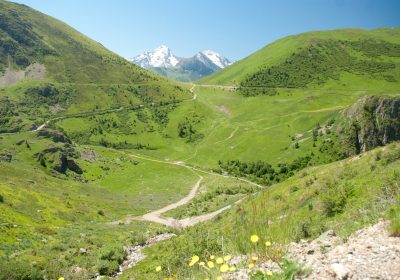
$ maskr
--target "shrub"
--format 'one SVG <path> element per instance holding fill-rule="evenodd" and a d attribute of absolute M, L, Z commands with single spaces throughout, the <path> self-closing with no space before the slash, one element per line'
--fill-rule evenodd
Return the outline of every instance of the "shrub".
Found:
<path fill-rule="evenodd" d="M 347 202 L 347 199 L 352 195 L 353 191 L 352 192 L 352 187 L 348 186 L 342 186 L 340 187 L 331 187 L 322 197 L 322 205 L 323 213 L 328 217 L 332 217 L 343 212 Z"/>
<path fill-rule="evenodd" d="M 389 211 L 390 226 L 390 230 L 391 236 L 396 237 L 400 237 L 400 200 L 399 202 L 396 206 L 392 207 Z"/>
<path fill-rule="evenodd" d="M 98 256 L 98 261 L 96 266 L 98 271 L 101 275 L 110 275 L 114 272 L 118 271 L 119 266 L 123 261 L 126 258 L 127 254 L 123 248 L 115 245 L 101 249 Z"/>
<path fill-rule="evenodd" d="M 115 261 L 102 260 L 98 260 L 96 267 L 100 275 L 111 275 L 119 269 L 119 264 Z"/>
<path fill-rule="evenodd" d="M 12 260 L 8 261 L 0 261 L 0 280 L 40 280 L 45 279 L 43 273 L 37 268 L 30 266 L 28 262 Z"/>
<path fill-rule="evenodd" d="M 0 203 L 4 203 L 4 199 L 3 195 L 0 194 Z"/>

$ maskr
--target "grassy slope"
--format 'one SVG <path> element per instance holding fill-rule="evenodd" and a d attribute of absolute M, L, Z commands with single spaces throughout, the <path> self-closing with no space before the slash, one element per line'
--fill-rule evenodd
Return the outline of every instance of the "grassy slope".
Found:
<path fill-rule="evenodd" d="M 318 31 L 310 32 L 289 36 L 274 42 L 245 58 L 222 70 L 214 74 L 197 81 L 201 84 L 234 85 L 238 85 L 245 77 L 258 71 L 262 68 L 276 65 L 282 62 L 289 57 L 300 48 L 305 46 L 314 40 L 349 40 L 353 41 L 360 40 L 382 40 L 394 43 L 399 44 L 400 40 L 400 28 L 381 28 L 373 30 L 349 29 L 343 29 L 328 31 Z"/>
<path fill-rule="evenodd" d="M 314 238 L 328 229 L 332 229 L 342 237 L 346 237 L 352 232 L 369 224 L 374 223 L 381 217 L 386 217 L 388 209 L 393 209 L 390 213 L 395 221 L 395 207 L 400 201 L 399 181 L 400 147 L 399 143 L 394 143 L 386 147 L 377 149 L 359 156 L 321 166 L 306 169 L 285 182 L 275 185 L 270 189 L 242 203 L 217 219 L 196 226 L 183 232 L 181 236 L 154 246 L 146 250 L 148 257 L 124 277 L 134 276 L 138 279 L 159 279 L 161 275 L 154 272 L 154 268 L 160 264 L 163 268 L 162 277 L 178 273 L 178 278 L 189 279 L 199 279 L 206 276 L 206 270 L 197 267 L 191 268 L 187 265 L 192 255 L 198 255 L 202 260 L 206 260 L 212 255 L 220 256 L 222 255 L 257 254 L 261 260 L 265 260 L 271 257 L 278 261 L 285 253 L 285 248 L 288 243 L 302 239 Z M 263 244 L 253 247 L 249 239 L 252 234 L 258 234 L 262 241 L 269 241 L 273 244 L 266 256 Z M 214 277 L 218 275 L 217 270 L 211 270 Z M 175 254 L 170 254 L 172 249 Z"/>
<path fill-rule="evenodd" d="M 62 22 L 22 5 L 0 1 L 0 14 L 4 22 L 0 27 L 0 31 L 6 42 L 12 44 L 13 48 L 5 45 L 0 50 L 0 66 L 15 69 L 24 69 L 27 64 L 38 63 L 45 65 L 46 78 L 40 82 L 29 80 L 19 84 L 3 88 L 0 94 L 0 98 L 7 98 L 14 102 L 14 113 L 18 112 L 21 119 L 29 124 L 33 121 L 38 123 L 44 118 L 49 118 L 59 115 L 123 107 L 154 102 L 181 100 L 189 97 L 189 93 L 178 87 L 176 83 L 171 82 L 167 79 L 136 66 L 108 50 L 98 43 L 90 39 Z M 62 100 L 58 99 L 59 95 L 46 96 L 48 100 L 44 104 L 43 100 L 37 100 L 36 95 L 30 92 L 30 88 L 40 88 L 50 83 L 57 89 L 67 88 Z M 58 105 L 63 109 L 57 113 L 50 110 L 50 106 Z M 24 64 L 17 64 L 21 57 L 28 61 Z M 48 51 L 43 54 L 37 50 L 45 47 Z M 21 103 L 25 108 L 20 110 Z M 4 117 L 11 117 L 14 115 L 10 114 Z"/>

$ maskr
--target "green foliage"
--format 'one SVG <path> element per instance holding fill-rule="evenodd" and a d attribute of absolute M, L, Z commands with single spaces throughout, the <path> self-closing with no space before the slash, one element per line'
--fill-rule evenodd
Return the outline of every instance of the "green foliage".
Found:
<path fill-rule="evenodd" d="M 123 261 L 126 257 L 127 255 L 124 249 L 123 248 L 116 245 L 107 245 L 107 247 L 101 249 L 99 253 L 98 254 L 98 261 L 96 265 L 96 267 L 100 275 L 111 275 L 116 272 L 118 271 L 119 266 Z"/>
<path fill-rule="evenodd" d="M 195 113 L 193 113 L 190 115 L 185 117 L 184 121 L 180 122 L 178 125 L 178 135 L 180 138 L 184 138 L 188 142 L 194 142 L 204 137 L 204 135 L 198 132 L 196 128 L 196 127 L 201 121 L 201 117 Z"/>
<path fill-rule="evenodd" d="M 347 202 L 349 198 L 353 195 L 351 186 L 341 186 L 329 185 L 328 187 L 329 189 L 324 194 L 321 199 L 322 201 L 322 209 L 324 214 L 328 217 L 332 217 L 343 212 Z"/>
<path fill-rule="evenodd" d="M 359 51 L 370 57 L 378 52 L 371 54 L 371 46 L 363 42 L 354 43 L 357 48 L 353 48 L 353 42 L 349 41 L 315 40 L 308 46 L 299 51 L 294 53 L 282 63 L 279 65 L 268 67 L 253 74 L 245 79 L 240 85 L 244 87 L 249 86 L 261 86 L 269 88 L 303 88 L 312 83 L 321 84 L 330 79 L 338 80 L 340 71 L 346 71 L 359 74 L 366 74 L 371 75 L 385 72 L 395 68 L 395 64 L 378 61 L 374 59 L 366 60 L 361 60 L 352 55 L 352 52 Z M 388 49 L 387 54 L 397 54 L 400 45 L 393 44 L 383 41 L 374 43 L 381 49 Z"/>
<path fill-rule="evenodd" d="M 264 272 L 258 271 L 253 275 L 250 276 L 250 279 L 253 280 L 293 280 L 297 278 L 306 276 L 310 272 L 306 269 L 302 268 L 302 266 L 295 262 L 285 258 L 281 266 L 282 272 L 273 274 L 274 275 L 268 276 L 263 273 Z"/>
<path fill-rule="evenodd" d="M 300 157 L 296 159 L 290 163 L 279 163 L 275 168 L 270 164 L 266 162 L 261 161 L 253 162 L 242 162 L 238 160 L 233 160 L 225 162 L 219 161 L 218 163 L 221 169 L 235 176 L 248 177 L 252 179 L 255 179 L 264 184 L 269 185 L 276 182 L 279 182 L 293 175 L 293 173 L 304 168 L 308 165 L 312 158 L 309 154 L 308 156 Z"/>
<path fill-rule="evenodd" d="M 400 237 L 400 198 L 399 196 L 397 205 L 392 207 L 389 211 L 390 229 L 391 236 Z"/>
<path fill-rule="evenodd" d="M 0 260 L 0 280 L 41 280 L 45 279 L 44 273 L 40 269 L 29 264 L 28 262 L 24 261 L 9 260 L 5 261 L 6 260 Z"/>
<path fill-rule="evenodd" d="M 252 86 L 241 86 L 238 90 L 238 92 L 242 95 L 247 97 L 254 96 L 262 95 L 271 96 L 277 95 L 278 93 L 275 89 L 271 88 L 260 87 Z"/>

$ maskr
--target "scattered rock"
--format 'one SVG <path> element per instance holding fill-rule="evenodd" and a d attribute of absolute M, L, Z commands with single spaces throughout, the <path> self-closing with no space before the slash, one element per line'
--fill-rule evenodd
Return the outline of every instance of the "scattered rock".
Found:
<path fill-rule="evenodd" d="M 12 154 L 8 152 L 2 152 L 4 153 L 0 153 L 0 162 L 11 162 L 12 160 Z"/>
<path fill-rule="evenodd" d="M 318 238 L 308 243 L 292 243 L 289 248 L 289 258 L 294 259 L 306 267 L 311 268 L 313 272 L 304 279 L 377 279 L 394 280 L 400 279 L 400 238 L 390 237 L 387 228 L 389 222 L 382 221 L 372 226 L 360 230 L 352 234 L 346 242 L 344 242 L 332 232 L 327 232 L 323 234 Z M 307 254 L 310 250 L 314 250 L 314 254 Z"/>
<path fill-rule="evenodd" d="M 79 250 L 79 254 L 81 254 L 82 255 L 87 254 L 87 249 L 83 248 L 80 248 Z"/>
<path fill-rule="evenodd" d="M 117 278 L 126 270 L 134 266 L 146 257 L 143 252 L 143 249 L 152 245 L 159 242 L 170 239 L 171 238 L 176 236 L 175 234 L 169 233 L 163 233 L 165 234 L 160 234 L 154 237 L 149 238 L 145 243 L 144 245 L 138 245 L 129 247 L 125 249 L 127 253 L 127 257 L 125 261 L 119 266 L 119 271 L 116 273 L 115 278 Z"/>
<path fill-rule="evenodd" d="M 18 141 L 17 140 L 16 145 L 20 146 L 21 145 L 25 142 L 25 139 L 22 139 Z"/>
<path fill-rule="evenodd" d="M 80 153 L 80 157 L 84 160 L 91 162 L 95 162 L 97 158 L 101 157 L 91 149 L 86 149 L 81 152 Z"/>
<path fill-rule="evenodd" d="M 339 279 L 344 280 L 348 279 L 350 271 L 349 273 L 349 271 L 345 266 L 339 263 L 335 263 L 330 265 L 330 268 L 332 272 L 333 276 L 335 276 Z"/>
<path fill-rule="evenodd" d="M 44 138 L 50 138 L 55 142 L 69 143 L 70 144 L 72 143 L 71 140 L 61 133 L 57 131 L 48 129 L 41 129 L 43 130 L 39 130 L 37 135 Z"/>

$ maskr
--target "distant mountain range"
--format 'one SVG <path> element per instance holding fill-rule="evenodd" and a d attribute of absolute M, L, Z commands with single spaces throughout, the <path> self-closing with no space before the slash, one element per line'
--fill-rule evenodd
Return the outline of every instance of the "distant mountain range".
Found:
<path fill-rule="evenodd" d="M 206 50 L 198 53 L 192 57 L 186 58 L 175 56 L 167 46 L 162 45 L 152 51 L 146 52 L 128 60 L 143 68 L 148 69 L 174 80 L 183 81 L 193 81 L 214 73 L 222 69 L 231 64 L 231 61 L 218 53 L 210 50 Z"/>

